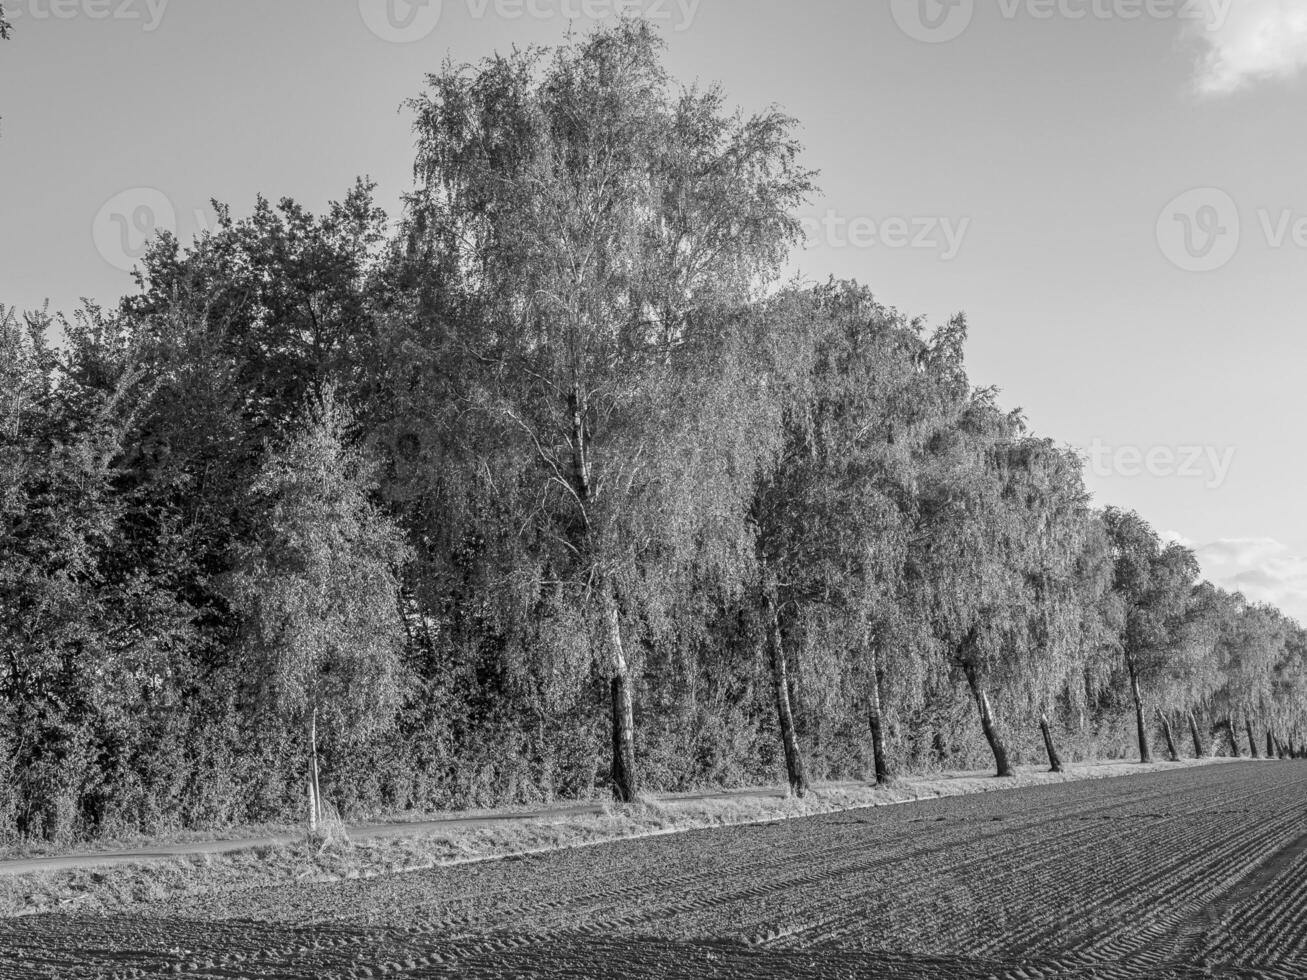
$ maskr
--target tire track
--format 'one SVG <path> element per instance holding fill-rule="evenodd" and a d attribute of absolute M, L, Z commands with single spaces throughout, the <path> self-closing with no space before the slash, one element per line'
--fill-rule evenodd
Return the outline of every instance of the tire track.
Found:
<path fill-rule="evenodd" d="M 788 975 L 1001 978 L 1092 977 L 1103 980 L 1205 976 L 1203 958 L 1220 963 L 1222 976 L 1302 977 L 1307 913 L 1307 767 L 1288 762 L 1253 764 L 1015 790 L 761 825 L 694 832 L 507 861 L 328 885 L 281 886 L 150 908 L 138 916 L 47 915 L 0 923 L 0 977 L 113 977 L 280 978 L 501 976 L 764 977 Z M 1256 956 L 1234 933 L 1258 936 Z"/>

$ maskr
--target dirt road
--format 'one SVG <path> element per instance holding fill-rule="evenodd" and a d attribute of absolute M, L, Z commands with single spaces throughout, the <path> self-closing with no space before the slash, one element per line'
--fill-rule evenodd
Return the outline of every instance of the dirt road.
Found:
<path fill-rule="evenodd" d="M 0 977 L 593 977 L 739 977 L 802 976 L 1155 978 L 1219 976 L 1296 977 L 1307 975 L 1307 763 L 1285 762 L 1229 765 L 945 799 L 760 825 L 693 832 L 510 860 L 339 884 L 263 888 L 170 903 L 127 917 L 37 916 L 0 923 Z"/>
<path fill-rule="evenodd" d="M 62 855 L 0 860 L 0 877 L 64 870 L 133 865 L 184 856 L 214 855 L 293 844 L 304 839 L 304 830 L 277 834 L 152 845 L 148 847 L 111 851 L 80 852 Z M 495 814 L 390 823 L 368 823 L 352 824 L 347 828 L 350 838 L 357 841 L 418 836 L 428 833 L 489 826 L 496 823 L 538 820 L 562 820 L 570 817 L 600 814 L 603 808 L 597 804 L 577 804 L 541 810 L 524 810 Z"/>

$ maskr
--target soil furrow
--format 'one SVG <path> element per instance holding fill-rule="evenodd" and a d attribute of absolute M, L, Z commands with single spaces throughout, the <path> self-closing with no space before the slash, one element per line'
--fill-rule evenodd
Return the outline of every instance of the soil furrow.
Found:
<path fill-rule="evenodd" d="M 212 978 L 596 976 L 689 977 L 847 976 L 1150 979 L 1204 977 L 1208 965 L 1219 965 L 1222 976 L 1284 978 L 1306 975 L 1307 867 L 1307 767 L 1288 762 L 1238 765 L 925 801 L 897 807 L 637 840 L 506 861 L 327 885 L 278 886 L 143 908 L 132 916 L 45 915 L 0 923 L 0 978 L 182 976 Z"/>

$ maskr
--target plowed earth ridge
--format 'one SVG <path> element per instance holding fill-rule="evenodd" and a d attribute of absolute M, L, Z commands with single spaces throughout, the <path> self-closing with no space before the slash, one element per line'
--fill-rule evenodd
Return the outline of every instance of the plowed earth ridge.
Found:
<path fill-rule="evenodd" d="M 636 840 L 496 862 L 340 883 L 257 888 L 148 906 L 129 916 L 44 915 L 0 922 L 0 978 L 189 976 L 209 978 L 446 977 L 719 977 L 822 976 L 1083 978 L 1307 977 L 1307 764 L 1262 762 L 1046 786 Z"/>

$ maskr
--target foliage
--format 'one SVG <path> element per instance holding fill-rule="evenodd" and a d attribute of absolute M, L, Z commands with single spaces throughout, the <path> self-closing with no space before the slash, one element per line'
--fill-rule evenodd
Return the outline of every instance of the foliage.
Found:
<path fill-rule="evenodd" d="M 1155 734 L 1144 702 L 1175 723 L 1254 725 L 1301 747 L 1307 728 L 1307 632 L 1276 611 L 1199 581 L 1193 553 L 1162 540 L 1138 514 L 1091 507 L 1078 460 L 967 375 L 965 318 L 932 329 L 883 306 L 858 283 L 778 284 L 775 279 L 800 231 L 792 212 L 813 190 L 790 119 L 775 109 L 744 116 L 715 88 L 678 88 L 665 72 L 658 37 L 631 21 L 561 45 L 441 69 L 414 102 L 417 185 L 393 229 L 361 180 L 323 214 L 259 198 L 245 219 L 218 205 L 218 225 L 189 244 L 161 235 L 144 259 L 137 290 L 112 312 L 89 306 L 70 318 L 0 309 L 0 833 L 65 840 L 114 832 L 285 818 L 301 812 L 306 722 L 320 720 L 323 791 L 345 814 L 584 797 L 619 779 L 613 711 L 628 704 L 642 785 L 675 790 L 776 780 L 784 767 L 774 646 L 779 648 L 797 743 L 811 778 L 862 777 L 870 771 L 872 713 L 894 768 L 975 767 L 988 750 L 1022 763 L 1044 752 L 1037 722 L 1047 713 L 1065 758 L 1126 753 L 1133 728 L 1144 746 Z"/>
<path fill-rule="evenodd" d="M 374 482 L 368 460 L 346 443 L 348 418 L 328 388 L 305 430 L 268 456 L 251 488 L 252 506 L 262 513 L 261 530 L 237 555 L 230 587 L 234 610 L 246 624 L 244 639 L 251 678 L 265 702 L 281 714 L 303 723 L 316 714 L 333 730 L 357 737 L 387 726 L 397 708 L 403 681 L 401 669 L 402 628 L 397 603 L 399 570 L 408 554 L 399 531 L 368 498 Z"/>

